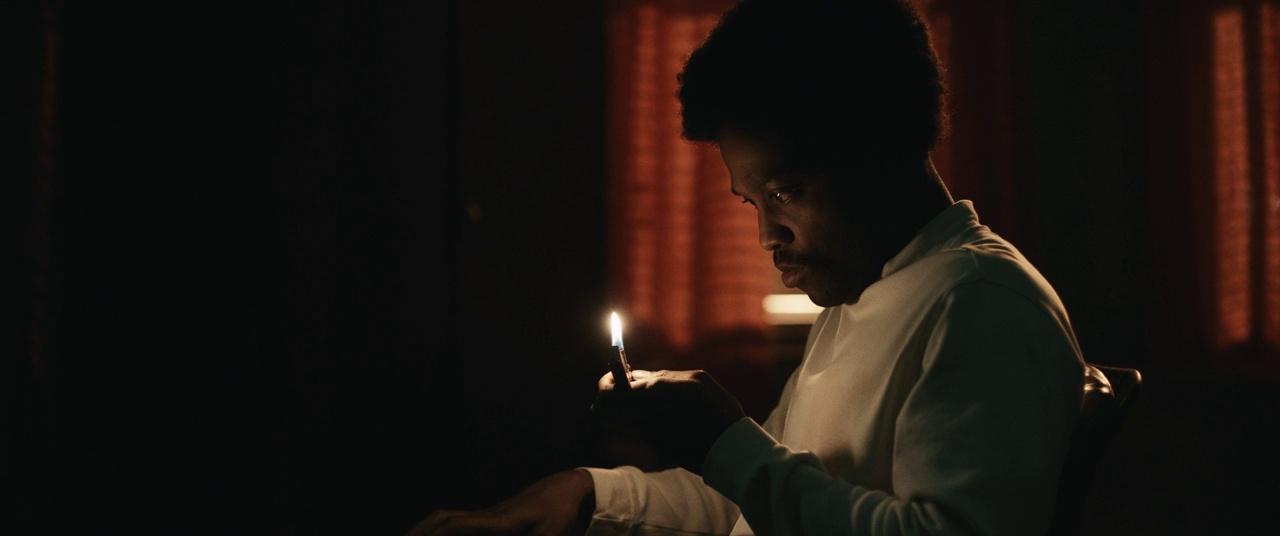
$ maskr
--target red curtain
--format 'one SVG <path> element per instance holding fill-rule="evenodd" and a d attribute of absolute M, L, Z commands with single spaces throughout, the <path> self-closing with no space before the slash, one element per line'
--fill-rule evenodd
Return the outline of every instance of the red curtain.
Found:
<path fill-rule="evenodd" d="M 1209 361 L 1216 369 L 1280 375 L 1280 133 L 1280 4 L 1270 0 L 1203 2 L 1188 0 L 1168 5 L 1153 2 L 1128 13 L 1139 18 L 1148 44 L 1142 70 L 1144 111 L 1147 157 L 1139 173 L 1145 173 L 1150 234 L 1141 254 L 1152 267 L 1151 294 L 1135 313 L 1150 318 L 1149 351 L 1159 360 L 1192 371 Z M 616 0 L 609 7 L 610 70 L 610 248 L 613 300 L 641 330 L 675 350 L 687 350 L 721 333 L 765 330 L 761 298 L 781 290 L 766 256 L 756 243 L 754 213 L 727 194 L 728 177 L 714 148 L 681 140 L 675 77 L 688 53 L 702 40 L 732 1 L 681 2 L 657 0 Z M 1020 88 L 1014 52 L 1020 37 L 1018 4 L 1008 0 L 975 3 L 946 0 L 912 0 L 929 26 L 949 92 L 943 105 L 949 125 L 932 158 L 957 199 L 973 199 L 985 222 L 1016 243 L 1034 215 L 1017 213 L 1025 198 L 1052 196 L 1052 186 L 1018 182 L 1020 115 L 1041 104 Z M 1129 220 L 1136 225 L 1144 217 L 1136 213 Z"/>
<path fill-rule="evenodd" d="M 1008 1 L 962 2 L 951 0 L 910 0 L 928 27 L 947 93 L 944 97 L 943 108 L 946 129 L 930 157 L 956 200 L 967 199 L 974 201 L 984 223 L 999 231 L 1005 237 L 1018 242 L 1017 209 L 1020 192 L 1014 173 L 1014 102 L 1011 76 L 1011 10 Z"/>
<path fill-rule="evenodd" d="M 1277 124 L 1280 120 L 1280 4 L 1274 1 L 1243 0 L 1207 3 L 1188 0 L 1145 9 L 1147 29 L 1146 86 L 1148 155 L 1153 296 L 1151 302 L 1152 351 L 1160 360 L 1175 363 L 1168 372 L 1199 377 L 1205 374 L 1280 379 L 1280 150 L 1277 140 Z"/>
<path fill-rule="evenodd" d="M 764 331 L 766 327 L 762 301 L 768 293 L 784 292 L 765 252 L 758 246 L 755 213 L 729 194 L 729 177 L 714 147 L 681 140 L 676 76 L 690 52 L 704 39 L 732 0 L 694 2 L 623 0 L 610 3 L 608 23 L 610 70 L 609 120 L 610 246 L 612 302 L 629 316 L 633 330 L 656 339 L 664 349 L 682 351 L 723 334 Z M 998 8 L 971 9 L 955 13 L 944 2 L 917 1 L 931 28 L 937 51 L 944 66 L 954 58 L 967 66 L 955 75 L 943 68 L 948 84 L 957 88 L 949 100 L 963 102 L 965 113 L 952 115 L 952 131 L 983 133 L 975 136 L 946 136 L 939 144 L 933 160 L 958 198 L 974 199 L 984 207 L 984 220 L 1012 230 L 1015 189 L 1011 169 L 1009 59 L 1004 43 L 1008 33 L 1008 17 Z M 953 19 L 962 23 L 962 35 L 981 35 L 985 38 L 953 42 Z"/>
<path fill-rule="evenodd" d="M 1241 347 L 1260 346 L 1272 352 L 1280 342 L 1280 140 L 1280 6 L 1259 2 L 1219 6 L 1209 19 L 1212 51 L 1209 64 L 1211 85 L 1210 98 L 1212 128 L 1213 238 L 1209 255 L 1214 259 L 1213 312 L 1216 321 L 1209 325 L 1211 341 L 1217 351 L 1229 351 Z"/>
<path fill-rule="evenodd" d="M 757 242 L 755 213 L 729 193 L 729 177 L 714 146 L 691 143 L 682 139 L 676 77 L 688 55 L 699 45 L 732 2 L 669 2 L 633 1 L 613 3 L 609 16 L 610 74 L 610 232 L 612 302 L 630 319 L 631 330 L 665 350 L 684 351 L 705 338 L 744 330 L 760 332 L 766 328 L 761 301 L 776 285 L 770 258 Z"/>

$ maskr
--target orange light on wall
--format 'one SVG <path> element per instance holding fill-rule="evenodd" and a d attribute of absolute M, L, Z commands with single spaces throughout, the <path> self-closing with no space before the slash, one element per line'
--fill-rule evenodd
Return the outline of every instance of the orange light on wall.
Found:
<path fill-rule="evenodd" d="M 1259 207 L 1263 214 L 1263 284 L 1264 304 L 1263 339 L 1275 347 L 1280 347 L 1280 6 L 1273 3 L 1265 3 L 1260 6 L 1260 27 L 1259 31 L 1260 49 L 1260 91 L 1263 174 L 1262 186 Z"/>
<path fill-rule="evenodd" d="M 1250 246 L 1251 238 L 1249 200 L 1250 194 L 1244 32 L 1244 16 L 1239 6 L 1215 12 L 1212 23 L 1212 96 L 1214 148 L 1213 155 L 1216 260 L 1217 276 L 1216 304 L 1217 314 L 1216 342 L 1220 348 L 1243 342 L 1248 339 L 1251 319 L 1250 284 Z"/>
<path fill-rule="evenodd" d="M 773 289 L 775 277 L 769 256 L 758 246 L 754 211 L 738 203 L 729 192 L 729 177 L 714 147 L 683 140 L 676 77 L 690 53 L 705 39 L 732 1 L 702 3 L 694 6 L 673 2 L 636 0 L 615 3 L 609 16 L 610 62 L 610 209 L 620 223 L 609 230 L 613 279 L 611 283 L 614 301 L 630 310 L 632 323 L 656 331 L 673 350 L 689 350 L 702 335 L 740 329 L 766 329 L 761 299 Z"/>
<path fill-rule="evenodd" d="M 1211 98 L 1213 149 L 1213 173 L 1215 320 L 1213 339 L 1218 350 L 1259 343 L 1280 346 L 1280 131 L 1280 9 L 1268 2 L 1249 6 L 1239 5 L 1217 9 L 1212 19 Z"/>

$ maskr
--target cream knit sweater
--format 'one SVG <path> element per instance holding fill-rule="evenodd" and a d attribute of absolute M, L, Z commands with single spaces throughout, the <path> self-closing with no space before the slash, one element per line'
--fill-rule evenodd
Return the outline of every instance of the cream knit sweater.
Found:
<path fill-rule="evenodd" d="M 679 469 L 646 474 L 633 467 L 589 469 L 594 481 L 597 507 L 587 534 L 648 534 L 877 535 L 954 534 L 1033 535 L 1047 532 L 1059 475 L 1081 399 L 1083 360 L 1065 310 L 1051 286 L 1013 246 L 980 224 L 970 201 L 959 201 L 939 214 L 883 268 L 882 279 L 867 288 L 856 303 L 825 309 L 810 331 L 804 356 L 763 427 L 744 417 L 720 436 L 707 455 L 702 477 Z"/>

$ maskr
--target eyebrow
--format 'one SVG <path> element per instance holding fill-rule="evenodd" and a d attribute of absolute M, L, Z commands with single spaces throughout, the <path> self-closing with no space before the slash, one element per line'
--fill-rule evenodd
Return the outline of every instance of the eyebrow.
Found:
<path fill-rule="evenodd" d="M 754 175 L 748 178 L 754 179 L 764 185 L 777 181 L 786 182 L 792 182 L 789 179 L 792 174 L 788 169 L 778 165 L 766 171 L 765 176 L 769 177 L 763 181 Z M 734 195 L 745 198 L 746 196 L 740 193 L 731 184 L 730 192 Z"/>
<path fill-rule="evenodd" d="M 761 181 L 758 175 L 753 174 L 745 177 L 745 179 L 752 182 L 757 182 L 763 184 L 767 183 L 769 181 Z M 731 184 L 730 192 L 734 195 L 745 198 L 746 196 L 736 190 L 736 188 Z M 765 174 L 767 176 L 773 176 L 776 172 L 773 170 L 767 170 Z"/>

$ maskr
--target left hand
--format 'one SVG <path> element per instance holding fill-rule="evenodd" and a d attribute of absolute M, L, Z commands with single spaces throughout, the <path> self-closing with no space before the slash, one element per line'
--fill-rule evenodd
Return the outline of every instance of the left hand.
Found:
<path fill-rule="evenodd" d="M 599 381 L 597 399 L 593 407 L 596 414 L 619 423 L 653 446 L 669 461 L 692 472 L 700 474 L 703 461 L 715 440 L 732 424 L 745 415 L 738 401 L 704 371 L 656 371 L 632 370 L 631 390 L 617 390 L 611 374 L 606 373 Z"/>
<path fill-rule="evenodd" d="M 531 534 L 553 536 L 570 536 L 583 534 L 589 525 L 595 507 L 594 482 L 587 470 L 575 469 L 554 474 L 535 483 L 515 496 L 492 508 L 476 512 L 436 510 L 409 532 L 409 536 L 491 536 Z"/>

